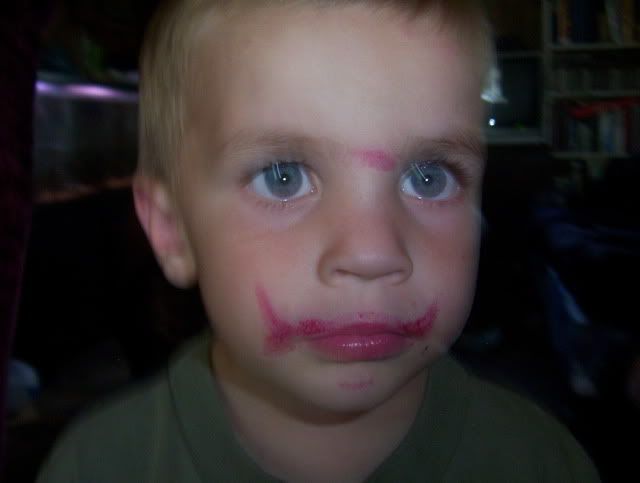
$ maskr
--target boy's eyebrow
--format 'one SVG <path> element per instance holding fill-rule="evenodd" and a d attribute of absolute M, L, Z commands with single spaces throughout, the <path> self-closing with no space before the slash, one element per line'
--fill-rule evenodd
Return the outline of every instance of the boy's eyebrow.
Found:
<path fill-rule="evenodd" d="M 241 130 L 234 134 L 222 144 L 220 152 L 235 152 L 254 149 L 258 147 L 276 150 L 305 152 L 314 151 L 337 151 L 337 147 L 326 138 L 319 138 L 298 133 L 285 131 L 257 131 Z M 407 156 L 433 152 L 438 153 L 453 153 L 479 159 L 483 161 L 486 156 L 486 144 L 482 135 L 478 132 L 462 129 L 453 129 L 446 135 L 439 137 L 418 136 L 409 138 L 400 153 Z"/>
<path fill-rule="evenodd" d="M 220 151 L 223 153 L 228 152 L 235 152 L 249 150 L 259 147 L 277 150 L 307 151 L 312 149 L 318 150 L 321 145 L 329 146 L 329 141 L 301 134 L 284 131 L 257 131 L 240 130 L 234 134 L 222 144 Z"/>
<path fill-rule="evenodd" d="M 456 129 L 441 137 L 433 138 L 420 136 L 420 137 L 411 138 L 405 146 L 404 152 L 410 155 L 417 153 L 431 152 L 442 153 L 453 153 L 478 159 L 482 161 L 486 158 L 486 143 L 483 135 L 475 131 L 460 129 Z"/>

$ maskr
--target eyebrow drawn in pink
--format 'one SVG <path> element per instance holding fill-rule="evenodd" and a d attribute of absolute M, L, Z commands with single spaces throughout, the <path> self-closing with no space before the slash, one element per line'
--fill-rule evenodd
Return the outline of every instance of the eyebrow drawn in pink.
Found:
<path fill-rule="evenodd" d="M 383 150 L 367 149 L 354 150 L 352 154 L 362 162 L 362 163 L 371 168 L 386 172 L 393 170 L 397 164 L 394 156 Z"/>

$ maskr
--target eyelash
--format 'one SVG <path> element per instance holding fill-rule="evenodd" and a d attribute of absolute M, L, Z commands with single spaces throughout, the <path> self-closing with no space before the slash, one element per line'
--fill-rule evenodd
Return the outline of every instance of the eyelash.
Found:
<path fill-rule="evenodd" d="M 312 170 L 306 161 L 291 155 L 284 156 L 272 156 L 265 159 L 259 159 L 249 165 L 245 171 L 243 177 L 243 186 L 249 186 L 250 182 L 259 174 L 266 170 L 272 169 L 276 164 L 293 163 L 297 164 L 311 174 Z M 281 212 L 295 207 L 295 203 L 291 201 L 276 201 L 268 199 L 255 195 L 255 202 L 263 209 Z"/>
<path fill-rule="evenodd" d="M 472 179 L 472 174 L 468 165 L 459 159 L 447 157 L 436 157 L 426 162 L 438 164 L 451 172 L 451 173 L 459 184 L 462 189 L 468 189 Z"/>
<path fill-rule="evenodd" d="M 426 160 L 410 162 L 408 168 L 404 170 L 401 176 L 401 180 L 408 176 L 414 168 L 414 164 L 422 164 L 426 163 L 439 165 L 451 174 L 458 186 L 457 190 L 457 194 L 454 198 L 444 199 L 418 198 L 407 195 L 407 199 L 419 206 L 426 209 L 433 208 L 438 208 L 451 205 L 456 203 L 463 199 L 458 194 L 466 192 L 472 183 L 473 175 L 470 167 L 463 161 L 457 158 L 425 156 Z"/>
<path fill-rule="evenodd" d="M 401 179 L 412 171 L 412 164 L 423 163 L 432 163 L 437 164 L 449 170 L 458 183 L 462 191 L 466 190 L 470 185 L 472 181 L 472 174 L 471 170 L 466 163 L 459 159 L 450 157 L 442 156 L 431 157 L 427 156 L 425 161 L 412 161 L 408 162 L 406 167 L 401 174 Z M 275 156 L 266 159 L 258 160 L 246 168 L 243 177 L 243 185 L 248 186 L 251 181 L 260 173 L 268 169 L 272 169 L 276 164 L 283 163 L 295 163 L 299 165 L 309 173 L 314 172 L 306 161 L 291 155 L 281 157 Z M 283 201 L 277 202 L 257 196 L 255 196 L 257 202 L 261 207 L 269 210 L 282 211 L 293 208 L 295 204 L 291 201 Z M 448 203 L 452 200 L 437 200 L 421 199 L 420 203 L 437 206 Z"/>
<path fill-rule="evenodd" d="M 243 173 L 242 179 L 245 184 L 249 182 L 258 174 L 264 171 L 264 170 L 273 168 L 276 164 L 294 163 L 299 165 L 308 170 L 311 168 L 306 161 L 291 155 L 279 156 L 273 155 L 275 156 L 268 156 L 262 159 L 258 159 L 248 164 Z"/>

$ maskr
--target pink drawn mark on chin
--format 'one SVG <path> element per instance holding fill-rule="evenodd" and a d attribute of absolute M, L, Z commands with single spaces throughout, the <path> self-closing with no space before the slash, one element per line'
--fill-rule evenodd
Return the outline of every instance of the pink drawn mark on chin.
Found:
<path fill-rule="evenodd" d="M 365 380 L 354 382 L 348 382 L 344 381 L 339 383 L 338 386 L 343 389 L 355 391 L 364 389 L 373 385 L 373 378 Z"/>
<path fill-rule="evenodd" d="M 424 315 L 414 320 L 404 322 L 395 320 L 390 320 L 387 316 L 364 312 L 349 314 L 332 321 L 313 319 L 301 320 L 293 324 L 279 317 L 271 304 L 264 288 L 257 286 L 255 291 L 258 302 L 267 330 L 264 347 L 266 355 L 278 355 L 294 350 L 296 339 L 311 339 L 329 336 L 336 336 L 352 334 L 369 334 L 378 333 L 382 330 L 392 332 L 401 336 L 413 339 L 425 337 L 432 329 L 438 314 L 438 303 L 431 304 Z"/>
<path fill-rule="evenodd" d="M 354 156 L 361 160 L 362 163 L 371 168 L 386 172 L 393 170 L 397 164 L 394 156 L 382 150 L 363 149 L 352 152 Z"/>

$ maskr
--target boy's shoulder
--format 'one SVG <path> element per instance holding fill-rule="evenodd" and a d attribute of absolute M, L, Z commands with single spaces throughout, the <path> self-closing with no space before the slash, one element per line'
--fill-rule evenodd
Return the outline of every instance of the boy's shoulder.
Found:
<path fill-rule="evenodd" d="M 201 481 L 193 464 L 189 449 L 183 437 L 184 428 L 176 408 L 175 389 L 172 384 L 173 372 L 182 366 L 181 370 L 191 370 L 197 363 L 197 345 L 192 343 L 185 352 L 176 357 L 170 366 L 146 382 L 132 387 L 91 409 L 76 419 L 64 432 L 40 472 L 38 482 L 82 482 L 91 474 L 91 481 L 176 481 L 169 474 L 179 475 L 180 481 Z M 184 393 L 183 398 L 196 397 Z"/>
<path fill-rule="evenodd" d="M 455 459 L 460 463 L 451 465 L 452 481 L 460 481 L 454 476 L 468 464 L 496 477 L 509 475 L 508 481 L 540 481 L 593 482 L 600 481 L 597 471 L 586 453 L 567 428 L 554 417 L 535 403 L 511 390 L 477 377 L 462 369 L 466 374 L 468 403 L 465 416 L 464 429 L 461 433 Z"/>
<path fill-rule="evenodd" d="M 38 482 L 80 482 L 89 474 L 97 475 L 98 481 L 108 481 L 122 474 L 139 474 L 137 467 L 144 463 L 140 457 L 136 457 L 133 453 L 151 454 L 152 433 L 158 430 L 160 422 L 169 410 L 167 402 L 167 386 L 160 376 L 153 381 L 129 390 L 117 397 L 99 405 L 78 417 L 62 434 L 41 470 Z M 118 465 L 109 465 L 113 461 L 118 461 Z"/>

